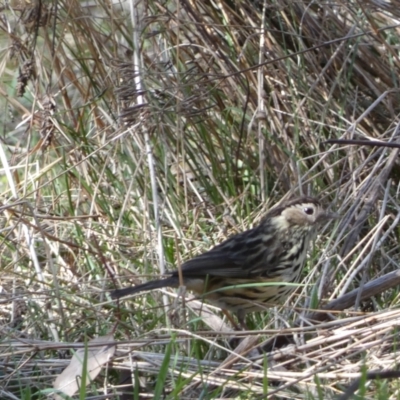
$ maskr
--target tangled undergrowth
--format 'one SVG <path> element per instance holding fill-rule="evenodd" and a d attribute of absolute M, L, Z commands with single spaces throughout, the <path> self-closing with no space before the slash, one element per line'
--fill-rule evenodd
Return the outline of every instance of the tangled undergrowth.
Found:
<path fill-rule="evenodd" d="M 106 394 L 116 399 L 125 389 L 133 393 L 130 398 L 272 398 L 309 399 L 350 398 L 355 391 L 359 399 L 398 399 L 397 336 L 399 321 L 399 149 L 325 141 L 337 139 L 398 143 L 399 132 L 399 7 L 394 2 L 373 0 L 324 3 L 301 1 L 150 1 L 136 3 L 59 1 L 7 2 L 0 6 L 0 104 L 2 108 L 1 162 L 0 333 L 0 397 L 45 399 L 56 378 L 70 361 L 70 348 L 82 348 L 95 337 L 107 337 L 117 352 L 87 387 L 79 384 L 81 397 Z M 255 225 L 274 203 L 298 194 L 313 194 L 341 215 L 337 223 L 326 227 L 309 256 L 305 281 L 285 306 L 248 317 L 249 332 L 232 332 L 232 325 L 221 316 L 220 311 L 172 291 L 148 294 L 118 303 L 112 302 L 108 291 L 161 274 L 237 232 Z"/>

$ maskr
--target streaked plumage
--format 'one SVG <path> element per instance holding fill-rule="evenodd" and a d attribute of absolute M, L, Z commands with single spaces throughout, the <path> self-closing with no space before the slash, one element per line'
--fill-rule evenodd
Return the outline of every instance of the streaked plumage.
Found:
<path fill-rule="evenodd" d="M 278 282 L 295 283 L 299 281 L 309 245 L 316 236 L 318 225 L 335 216 L 323 210 L 319 201 L 310 197 L 302 197 L 286 203 L 269 211 L 258 226 L 233 236 L 210 250 L 184 263 L 181 267 L 182 274 L 185 286 L 218 307 L 237 313 L 239 321 L 243 322 L 246 313 L 264 309 L 282 302 L 295 289 L 294 285 L 253 285 L 249 287 L 240 287 L 236 285 Z M 170 273 L 170 276 L 164 279 L 150 281 L 143 284 L 118 290 L 112 293 L 112 297 L 117 298 L 143 291 L 167 287 L 179 288 L 179 275 L 177 270 Z"/>

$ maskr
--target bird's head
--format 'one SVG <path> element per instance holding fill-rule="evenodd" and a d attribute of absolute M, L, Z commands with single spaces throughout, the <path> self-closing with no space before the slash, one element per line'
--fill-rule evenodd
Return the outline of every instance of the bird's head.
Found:
<path fill-rule="evenodd" d="M 274 218 L 278 224 L 282 224 L 288 227 L 296 225 L 298 226 L 309 227 L 319 224 L 321 224 L 331 219 L 337 218 L 337 214 L 329 212 L 323 208 L 321 204 L 317 199 L 310 197 L 301 197 L 290 201 L 272 210 L 268 214 L 268 218 Z"/>

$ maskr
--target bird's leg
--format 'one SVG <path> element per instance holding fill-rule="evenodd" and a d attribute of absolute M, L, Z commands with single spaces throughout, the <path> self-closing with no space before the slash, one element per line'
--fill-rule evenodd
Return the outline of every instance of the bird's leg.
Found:
<path fill-rule="evenodd" d="M 232 316 L 229 312 L 229 311 L 223 309 L 222 311 L 223 313 L 231 323 L 236 331 L 243 331 L 243 330 L 247 331 L 249 329 L 248 328 L 245 321 L 245 314 L 238 312 L 236 314 L 237 319 L 239 324 L 237 324 Z M 232 336 L 229 340 L 228 342 L 230 346 L 234 349 L 238 348 L 243 341 L 244 339 L 241 337 L 236 336 Z"/>
<path fill-rule="evenodd" d="M 236 314 L 239 324 L 239 325 L 241 328 L 241 330 L 246 330 L 244 331 L 250 330 L 248 326 L 247 327 L 246 318 L 246 313 L 239 311 Z"/>
<path fill-rule="evenodd" d="M 239 323 L 238 325 L 237 323 L 229 312 L 228 310 L 222 309 L 222 311 L 223 313 L 233 326 L 235 330 L 239 331 L 244 330 L 248 330 L 248 328 L 245 322 L 245 319 L 243 315 L 237 314 L 237 318 Z"/>

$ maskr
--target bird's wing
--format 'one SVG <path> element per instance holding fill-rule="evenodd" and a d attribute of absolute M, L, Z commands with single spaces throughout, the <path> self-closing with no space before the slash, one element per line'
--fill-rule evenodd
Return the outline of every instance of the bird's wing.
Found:
<path fill-rule="evenodd" d="M 249 231 L 235 236 L 206 252 L 184 263 L 181 268 L 182 273 L 184 277 L 200 277 L 211 276 L 232 277 L 240 279 L 244 279 L 268 274 L 268 269 L 272 268 L 279 258 L 273 256 L 279 249 L 268 247 L 260 241 L 253 240 L 249 246 L 248 235 Z M 175 271 L 172 276 L 177 276 L 179 271 Z M 268 261 L 271 257 L 271 262 Z"/>
<path fill-rule="evenodd" d="M 237 257 L 233 257 L 224 251 L 216 252 L 209 251 L 209 252 L 200 255 L 184 263 L 181 268 L 184 277 L 195 277 L 218 276 L 225 277 L 246 278 L 249 276 L 244 267 L 246 262 Z M 174 275 L 178 274 L 178 271 L 174 271 Z"/>

